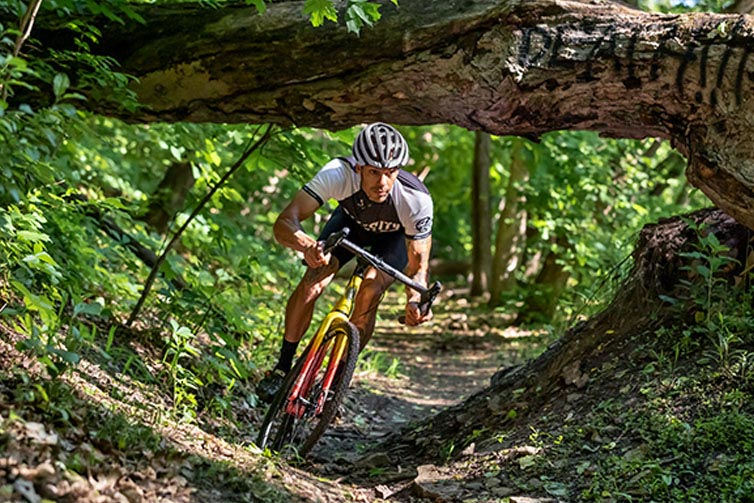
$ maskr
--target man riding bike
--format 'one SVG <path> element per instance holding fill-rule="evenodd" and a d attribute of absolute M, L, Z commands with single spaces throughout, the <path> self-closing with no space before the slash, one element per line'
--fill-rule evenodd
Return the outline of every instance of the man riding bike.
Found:
<path fill-rule="evenodd" d="M 302 253 L 308 267 L 301 281 L 290 297 L 286 307 L 284 336 L 278 362 L 257 386 L 257 393 L 263 401 L 270 402 L 282 384 L 286 374 L 290 371 L 297 347 L 311 322 L 316 301 L 339 269 L 354 256 L 346 250 L 338 248 L 331 253 L 324 253 L 323 241 L 331 234 L 346 227 L 350 229 L 349 240 L 371 251 L 421 285 L 427 286 L 433 215 L 433 202 L 425 185 L 414 175 L 402 169 L 409 162 L 409 148 L 403 136 L 392 126 L 379 122 L 367 126 L 357 135 L 352 148 L 353 157 L 332 159 L 296 195 L 278 217 L 273 228 L 275 238 L 280 244 Z M 384 293 L 394 279 L 371 266 L 356 297 L 351 322 L 360 330 L 361 350 L 370 339 L 374 329 L 377 309 Z M 317 239 L 307 234 L 300 225 L 330 198 L 340 202 Z M 411 327 L 432 319 L 431 309 L 423 314 L 419 308 L 420 293 L 406 287 L 405 323 Z"/>

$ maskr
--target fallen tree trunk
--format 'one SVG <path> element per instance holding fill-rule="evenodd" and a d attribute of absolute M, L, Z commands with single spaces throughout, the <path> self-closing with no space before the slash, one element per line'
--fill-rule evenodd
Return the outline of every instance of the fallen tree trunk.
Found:
<path fill-rule="evenodd" d="M 392 459 L 400 459 L 403 466 L 414 466 L 444 458 L 441 449 L 451 443 L 459 454 L 472 440 L 483 444 L 486 438 L 473 434 L 480 431 L 496 432 L 511 419 L 511 410 L 517 418 L 525 421 L 529 412 L 537 413 L 543 404 L 556 393 L 588 387 L 590 369 L 603 353 L 622 351 L 639 336 L 665 323 L 672 314 L 676 321 L 680 311 L 663 300 L 671 297 L 682 298 L 689 293 L 684 290 L 694 271 L 684 268 L 690 261 L 681 254 L 696 251 L 699 241 L 695 230 L 684 222 L 684 217 L 677 217 L 643 228 L 634 255 L 634 266 L 609 306 L 601 313 L 575 326 L 537 358 L 524 365 L 502 370 L 493 377 L 491 386 L 463 402 L 413 426 L 409 431 L 393 435 L 376 448 L 388 453 Z M 726 254 L 737 260 L 737 268 L 724 271 L 731 282 L 746 264 L 752 241 L 751 231 L 720 210 L 701 210 L 686 217 L 697 226 L 703 225 L 731 250 Z"/>
<path fill-rule="evenodd" d="M 754 228 L 754 62 L 754 20 L 748 16 L 695 13 L 679 15 L 652 14 L 604 0 L 586 1 L 536 0 L 502 2 L 497 0 L 453 1 L 404 0 L 399 9 L 385 1 L 381 22 L 357 37 L 332 23 L 315 30 L 302 14 L 302 2 L 273 2 L 261 17 L 252 7 L 228 5 L 213 10 L 197 4 L 161 4 L 133 6 L 146 23 L 97 21 L 101 35 L 97 51 L 120 62 L 122 71 L 138 78 L 133 87 L 143 107 L 126 111 L 120 103 L 92 98 L 82 106 L 130 121 L 202 121 L 268 123 L 336 129 L 375 120 L 406 124 L 449 123 L 498 135 L 538 136 L 548 131 L 568 129 L 595 130 L 616 138 L 667 138 L 689 160 L 688 178 L 718 206 L 747 226 Z M 56 18 L 39 22 L 41 47 L 53 49 L 72 47 L 71 35 Z"/>

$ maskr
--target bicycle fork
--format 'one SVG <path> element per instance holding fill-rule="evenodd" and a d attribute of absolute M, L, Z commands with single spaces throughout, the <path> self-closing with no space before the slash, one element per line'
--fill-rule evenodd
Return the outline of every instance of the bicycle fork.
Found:
<path fill-rule="evenodd" d="M 342 330 L 335 329 L 333 336 L 315 346 L 309 353 L 302 369 L 291 391 L 286 409 L 287 413 L 299 418 L 303 417 L 307 411 L 315 415 L 320 414 L 325 403 L 328 394 L 334 383 L 339 365 L 344 355 L 348 341 Z M 312 386 L 329 351 L 329 358 L 324 377 L 321 382 L 321 388 L 315 397 L 316 403 L 309 402 L 305 397 Z"/>

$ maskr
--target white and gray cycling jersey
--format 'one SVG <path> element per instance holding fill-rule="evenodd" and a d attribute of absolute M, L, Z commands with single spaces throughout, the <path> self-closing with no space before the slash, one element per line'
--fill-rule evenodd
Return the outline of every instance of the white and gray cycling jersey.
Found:
<path fill-rule="evenodd" d="M 352 167 L 352 159 L 336 158 L 326 164 L 302 189 L 323 205 L 329 199 L 337 200 L 344 211 L 367 231 L 378 233 L 398 231 L 402 229 L 406 237 L 413 240 L 424 239 L 431 234 L 433 215 L 433 203 L 428 190 L 418 177 L 401 169 L 387 199 L 381 203 L 376 203 L 368 199 L 360 185 L 360 177 Z"/>

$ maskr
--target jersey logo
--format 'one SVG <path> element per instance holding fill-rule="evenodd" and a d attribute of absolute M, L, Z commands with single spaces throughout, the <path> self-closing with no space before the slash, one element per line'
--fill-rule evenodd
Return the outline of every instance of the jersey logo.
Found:
<path fill-rule="evenodd" d="M 426 232 L 430 230 L 432 225 L 432 218 L 430 217 L 426 217 L 416 222 L 415 227 L 416 225 L 416 230 L 420 233 L 422 233 Z"/>
<path fill-rule="evenodd" d="M 379 221 L 366 224 L 361 224 L 367 231 L 379 233 L 398 231 L 401 227 L 399 223 L 392 222 L 386 221 Z"/>
<path fill-rule="evenodd" d="M 356 195 L 354 199 L 355 199 L 355 203 L 358 208 L 358 209 L 363 210 L 366 206 L 366 202 L 364 197 L 360 195 Z"/>

